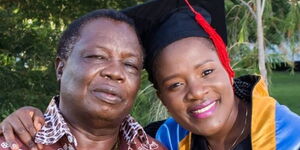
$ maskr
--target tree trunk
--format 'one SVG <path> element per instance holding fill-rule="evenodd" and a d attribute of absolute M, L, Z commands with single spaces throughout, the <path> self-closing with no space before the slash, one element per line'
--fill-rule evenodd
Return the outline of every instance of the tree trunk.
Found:
<path fill-rule="evenodd" d="M 256 10 L 257 28 L 257 35 L 258 57 L 259 69 L 261 74 L 264 79 L 267 86 L 268 86 L 267 74 L 265 58 L 264 41 L 264 37 L 263 26 L 262 17 L 263 11 L 262 4 L 262 0 L 256 0 L 256 4 L 257 8 Z"/>

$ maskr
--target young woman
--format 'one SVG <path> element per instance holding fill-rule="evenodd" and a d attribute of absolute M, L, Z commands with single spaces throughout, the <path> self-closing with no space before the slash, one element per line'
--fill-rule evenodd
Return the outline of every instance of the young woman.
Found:
<path fill-rule="evenodd" d="M 170 113 L 172 117 L 163 122 L 151 124 L 147 128 L 157 128 L 153 130 L 156 139 L 163 143 L 169 149 L 178 149 L 182 150 L 195 149 L 223 150 L 232 149 L 238 150 L 243 149 L 300 149 L 300 131 L 298 127 L 300 124 L 300 118 L 285 107 L 277 103 L 274 99 L 269 96 L 266 88 L 260 76 L 253 76 L 249 75 L 234 79 L 234 74 L 230 66 L 228 56 L 225 45 L 221 38 L 209 24 L 211 19 L 209 13 L 202 8 L 194 6 L 192 7 L 177 7 L 165 14 L 160 15 L 159 22 L 151 28 L 147 29 L 148 35 L 141 37 L 143 41 L 147 54 L 146 63 L 146 68 L 160 98 Z M 151 5 L 152 9 L 159 7 Z M 138 16 L 143 17 L 147 18 L 147 16 Z"/>
<path fill-rule="evenodd" d="M 207 149 L 212 150 L 281 149 L 300 149 L 300 130 L 298 127 L 300 124 L 300 117 L 275 101 L 269 94 L 261 77 L 248 75 L 234 79 L 234 73 L 231 68 L 226 48 L 224 43 L 218 34 L 208 23 L 211 19 L 209 13 L 202 8 L 195 6 L 192 7 L 187 1 L 188 7 L 176 8 L 161 21 L 157 28 L 152 28 L 149 32 L 154 33 L 148 39 L 151 44 L 146 49 L 147 54 L 146 63 L 146 68 L 149 74 L 151 80 L 157 90 L 157 94 L 170 113 L 173 118 L 168 119 L 160 125 L 156 124 L 149 125 L 148 128 L 158 127 L 157 131 L 154 130 L 156 138 L 170 149 Z"/>

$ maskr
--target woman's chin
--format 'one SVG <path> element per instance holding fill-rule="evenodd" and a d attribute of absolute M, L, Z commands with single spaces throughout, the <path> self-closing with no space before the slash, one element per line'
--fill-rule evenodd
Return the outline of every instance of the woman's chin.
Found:
<path fill-rule="evenodd" d="M 211 136 L 216 134 L 222 130 L 223 124 L 219 123 L 221 122 L 216 123 L 208 122 L 209 123 L 199 125 L 195 127 L 193 128 L 195 129 L 189 130 L 193 133 L 198 135 L 207 136 Z"/>

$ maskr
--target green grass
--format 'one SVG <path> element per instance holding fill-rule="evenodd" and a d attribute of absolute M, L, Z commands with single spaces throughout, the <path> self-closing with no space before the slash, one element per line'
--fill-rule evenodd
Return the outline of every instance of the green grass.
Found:
<path fill-rule="evenodd" d="M 289 72 L 272 72 L 271 75 L 271 82 L 270 93 L 272 97 L 273 97 L 280 102 L 279 103 L 287 106 L 294 112 L 300 115 L 300 72 L 296 72 L 293 74 L 292 74 Z"/>

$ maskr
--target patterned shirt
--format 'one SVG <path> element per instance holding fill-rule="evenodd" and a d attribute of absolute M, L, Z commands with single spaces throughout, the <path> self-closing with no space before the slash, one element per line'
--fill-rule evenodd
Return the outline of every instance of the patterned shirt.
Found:
<path fill-rule="evenodd" d="M 59 97 L 55 95 L 52 99 L 44 115 L 45 119 L 45 123 L 41 130 L 36 134 L 35 141 L 37 143 L 44 144 L 44 150 L 75 150 L 77 146 L 77 141 L 75 137 L 71 132 L 60 111 L 58 105 L 59 101 Z M 134 120 L 129 114 L 123 121 L 121 125 L 120 131 L 119 144 L 118 149 L 123 150 L 164 150 L 165 148 L 158 142 L 146 134 L 141 125 Z M 0 150 L 8 150 L 11 146 L 5 142 L 3 135 L 0 138 Z M 29 149 L 25 145 L 21 143 L 19 139 L 17 139 L 18 144 L 22 150 Z"/>

